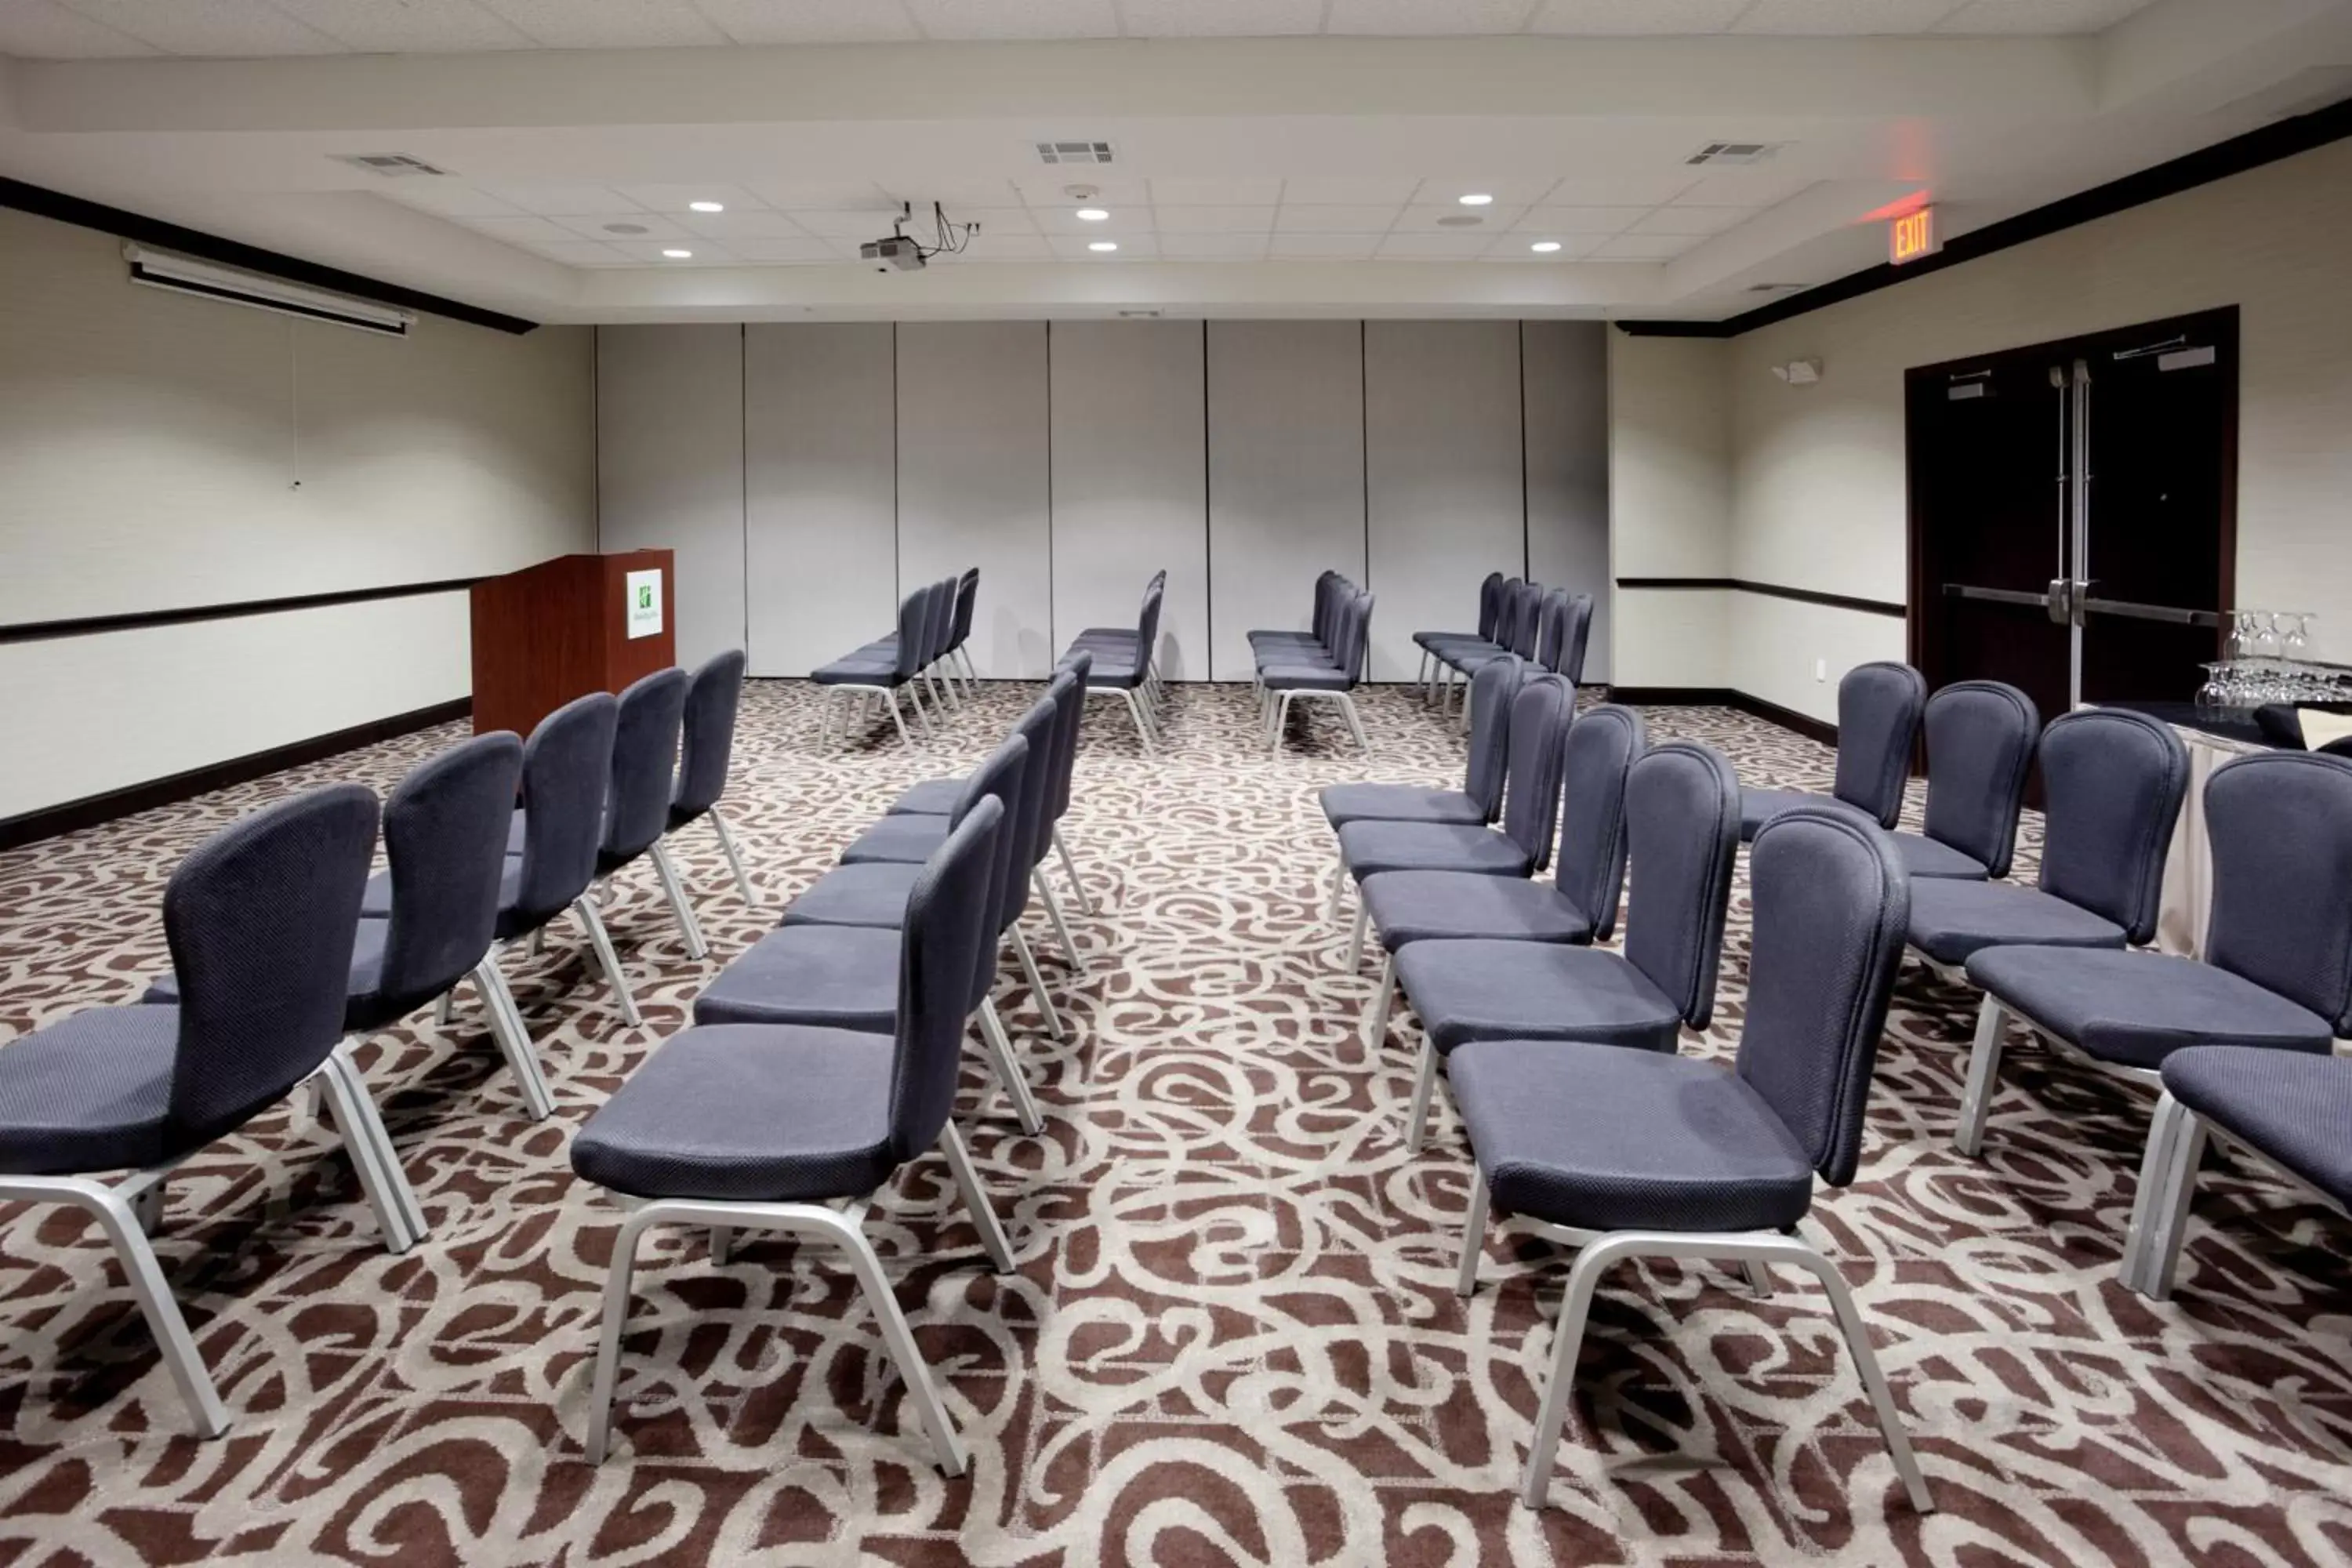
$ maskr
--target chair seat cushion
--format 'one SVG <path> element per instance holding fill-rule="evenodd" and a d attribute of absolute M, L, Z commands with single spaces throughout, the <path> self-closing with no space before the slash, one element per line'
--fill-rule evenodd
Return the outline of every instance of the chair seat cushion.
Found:
<path fill-rule="evenodd" d="M 1092 663 L 1087 674 L 1087 684 L 1089 689 L 1131 689 L 1140 686 L 1147 676 L 1145 668 L 1138 663 L 1106 658 Z"/>
<path fill-rule="evenodd" d="M 810 679 L 817 684 L 841 684 L 893 686 L 898 683 L 896 654 L 886 656 L 851 657 L 830 663 L 812 671 Z"/>
<path fill-rule="evenodd" d="M 838 866 L 814 882 L 784 910 L 782 926 L 810 925 L 853 926 L 893 930 L 903 927 L 908 899 L 924 867 L 920 861 L 874 861 Z"/>
<path fill-rule="evenodd" d="M 961 801 L 965 784 L 961 777 L 926 780 L 910 787 L 900 795 L 887 809 L 887 815 L 950 816 Z"/>
<path fill-rule="evenodd" d="M 2325 1053 L 2333 1044 L 2332 1024 L 2298 1005 L 2226 970 L 2190 959 L 2153 952 L 2012 946 L 1981 949 L 1967 962 L 1968 978 L 1998 999 L 2098 1059 L 2153 1069 L 2173 1052 L 2197 1044 L 2229 1044 Z"/>
<path fill-rule="evenodd" d="M 864 1196 L 887 1180 L 896 1164 L 889 1143 L 888 1102 L 894 1042 L 888 1037 L 826 1028 L 740 1026 L 688 1028 L 670 1038 L 632 1073 L 572 1139 L 572 1162 L 581 1177 L 611 1190 L 643 1197 L 782 1202 Z"/>
<path fill-rule="evenodd" d="M 1383 947 L 1393 952 L 1413 942 L 1451 939 L 1582 943 L 1591 941 L 1592 922 L 1555 884 L 1510 878 L 1452 872 L 1398 871 L 1366 879 L 1360 893 Z"/>
<path fill-rule="evenodd" d="M 1079 632 L 1069 646 L 1074 648 L 1083 647 L 1092 650 L 1103 648 L 1124 648 L 1131 650 L 1139 645 L 1139 633 L 1135 627 L 1091 627 Z"/>
<path fill-rule="evenodd" d="M 1433 652 L 1479 647 L 1495 647 L 1493 642 L 1472 632 L 1439 631 L 1425 631 L 1413 634 L 1414 644 Z"/>
<path fill-rule="evenodd" d="M 1245 635 L 1249 645 L 1254 647 L 1321 647 L 1322 639 L 1311 631 L 1286 629 L 1260 629 L 1248 631 Z"/>
<path fill-rule="evenodd" d="M 1514 655 L 1514 650 L 1491 644 L 1473 643 L 1433 650 L 1440 661 L 1466 674 L 1471 674 L 1488 664 Z"/>
<path fill-rule="evenodd" d="M 2000 883 L 1929 878 L 1912 884 L 1908 942 L 1941 963 L 1958 967 L 1981 948 L 2007 945 L 2058 946 L 2073 949 L 2121 949 L 2126 944 L 2125 930 L 2095 914 L 2034 888 Z"/>
<path fill-rule="evenodd" d="M 1814 1173 L 1794 1136 L 1744 1079 L 1717 1062 L 1570 1042 L 1516 1039 L 1482 1041 L 1454 1053 L 1446 1068 L 1453 1093 L 1495 1203 L 1509 1212 L 1589 1230 L 1735 1231 L 1785 1228 L 1800 1220 L 1809 1209 Z"/>
<path fill-rule="evenodd" d="M 2168 1057 L 2161 1069 L 2165 1087 L 2185 1106 L 2239 1138 L 2338 1203 L 2352 1205 L 2352 1062 L 2332 1057 L 2229 1045 L 2199 1045 Z"/>
<path fill-rule="evenodd" d="M 1318 668 L 1290 664 L 1278 664 L 1263 667 L 1258 672 L 1262 685 L 1275 690 L 1346 690 L 1355 684 L 1353 678 L 1349 672 L 1334 668 Z"/>
<path fill-rule="evenodd" d="M 1800 805 L 1816 806 L 1837 804 L 1833 797 L 1822 793 L 1796 790 L 1743 788 L 1740 792 L 1740 836 L 1743 842 L 1751 841 L 1759 829 L 1774 816 Z"/>
<path fill-rule="evenodd" d="M 1532 869 L 1532 859 L 1507 835 L 1477 825 L 1360 820 L 1343 825 L 1338 831 L 1340 854 L 1351 875 L 1360 880 L 1383 872 L 1411 870 L 1446 871 L 1526 878 Z"/>
<path fill-rule="evenodd" d="M 168 1113 L 179 1024 L 178 1007 L 170 1005 L 100 1007 L 80 1012 L 0 1047 L 0 1171 L 15 1174 L 73 1174 L 145 1167 L 186 1152 L 173 1145 Z"/>
<path fill-rule="evenodd" d="M 1318 799 L 1328 819 L 1335 828 L 1358 820 L 1416 822 L 1483 826 L 1487 817 L 1463 791 L 1398 784 L 1348 783 L 1328 786 L 1319 793 Z"/>
<path fill-rule="evenodd" d="M 949 818 L 938 816 L 908 814 L 883 816 L 873 823 L 844 849 L 839 860 L 845 865 L 880 861 L 920 863 L 937 850 L 949 836 Z"/>
<path fill-rule="evenodd" d="M 898 930 L 796 923 L 768 933 L 732 961 L 694 1001 L 695 1023 L 793 1023 L 886 1034 L 895 1029 L 898 1006 L 901 936 Z"/>
<path fill-rule="evenodd" d="M 1899 859 L 1911 878 L 1945 879 L 1982 881 L 1989 878 L 1989 869 L 1984 863 L 1939 841 L 1916 833 L 1900 832 L 1889 834 Z"/>
<path fill-rule="evenodd" d="M 1676 1049 L 1681 1024 L 1680 1008 L 1632 963 L 1615 952 L 1578 946 L 1490 940 L 1420 942 L 1405 947 L 1396 955 L 1399 982 L 1439 1051 L 1445 1054 L 1475 1039 L 1522 1038 L 1578 1040 L 1669 1053 Z"/>

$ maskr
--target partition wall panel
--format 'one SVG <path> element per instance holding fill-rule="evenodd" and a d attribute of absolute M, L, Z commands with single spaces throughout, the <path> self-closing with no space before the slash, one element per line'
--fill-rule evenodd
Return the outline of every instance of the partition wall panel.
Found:
<path fill-rule="evenodd" d="M 1370 643 L 1370 679 L 1379 682 L 1412 679 L 1420 662 L 1414 630 L 1475 628 L 1479 583 L 1493 569 L 1521 575 L 1526 551 L 1518 333 L 1516 321 L 1371 321 L 1363 327 L 1367 576 L 1378 600 Z"/>
<path fill-rule="evenodd" d="M 1043 322 L 907 322 L 897 327 L 899 580 L 909 588 L 977 566 L 982 574 L 969 651 L 983 677 L 1034 679 L 1048 674 L 1059 649 L 1053 645 L 1046 325 Z"/>
<path fill-rule="evenodd" d="M 1593 611 L 1582 678 L 1587 685 L 1607 682 L 1610 672 L 1612 584 L 1610 574 L 1607 349 L 1607 324 L 1597 321 L 1528 321 L 1521 323 L 1528 574 L 1540 582 L 1593 596 Z"/>
<path fill-rule="evenodd" d="M 680 663 L 691 667 L 720 650 L 743 647 L 745 632 L 743 385 L 740 325 L 604 326 L 597 331 L 597 505 L 599 548 L 607 552 L 661 547 L 675 552 L 676 648 Z"/>
<path fill-rule="evenodd" d="M 745 329 L 745 568 L 750 674 L 799 677 L 893 629 L 898 601 L 897 443 L 894 327 L 888 323 L 754 324 Z"/>
<path fill-rule="evenodd" d="M 1356 321 L 1239 321 L 1208 322 L 1209 572 L 1213 616 L 1212 679 L 1247 680 L 1255 668 L 1245 634 L 1252 628 L 1305 628 L 1317 574 L 1328 567 L 1365 579 L 1363 328 Z M 1375 626 L 1387 610 L 1376 607 Z"/>
<path fill-rule="evenodd" d="M 1207 674 L 1209 621 L 1204 336 L 1199 321 L 1054 322 L 1049 331 L 1052 405 L 1052 577 L 1054 638 L 1061 646 L 1087 626 L 1134 626 L 1144 585 L 1155 571 L 1167 571 L 1158 652 L 1167 679 L 1200 679 Z"/>

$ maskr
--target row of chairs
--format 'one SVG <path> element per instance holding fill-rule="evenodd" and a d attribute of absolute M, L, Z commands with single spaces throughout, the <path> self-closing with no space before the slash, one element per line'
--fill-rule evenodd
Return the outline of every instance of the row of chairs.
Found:
<path fill-rule="evenodd" d="M 850 726 L 865 724 L 877 700 L 887 709 L 903 744 L 914 744 L 898 695 L 904 689 L 924 735 L 932 733 L 932 718 L 920 695 L 928 684 L 932 708 L 942 717 L 963 700 L 958 681 L 975 686 L 979 677 L 968 651 L 980 573 L 975 568 L 914 590 L 901 601 L 896 631 L 814 671 L 811 679 L 829 691 L 821 723 L 820 742 L 829 742 L 837 725 L 845 739 Z"/>
<path fill-rule="evenodd" d="M 412 770 L 383 804 L 358 784 L 320 788 L 245 817 L 198 847 L 173 873 L 162 906 L 173 968 L 136 1005 L 80 1011 L 0 1049 L 0 1198 L 68 1204 L 94 1215 L 114 1248 L 200 1433 L 217 1436 L 229 1420 L 148 1241 L 163 1226 L 170 1176 L 184 1162 L 307 1084 L 326 1099 L 390 1251 L 404 1253 L 428 1227 L 351 1047 L 472 979 L 530 1118 L 546 1120 L 553 1103 L 523 1017 L 499 969 L 499 948 L 538 936 L 568 911 L 579 917 L 628 1024 L 639 1022 L 594 896 L 594 885 L 640 858 L 651 859 L 696 955 L 703 942 L 663 839 L 700 820 L 711 822 L 747 902 L 757 902 L 719 802 L 727 785 L 744 656 L 730 651 L 695 671 L 660 670 L 615 697 L 594 693 L 550 714 L 526 742 L 501 731 L 462 742 Z M 380 825 L 390 869 L 369 874 Z"/>
<path fill-rule="evenodd" d="M 1426 697 L 1446 710 L 1458 679 L 1464 692 L 1462 726 L 1467 730 L 1472 686 L 1477 669 L 1508 653 L 1563 677 L 1573 686 L 1580 684 L 1593 608 L 1592 597 L 1492 572 L 1481 582 L 1476 632 L 1417 631 L 1412 639 L 1423 649 L 1418 679 Z"/>
<path fill-rule="evenodd" d="M 966 1025 L 977 1014 L 992 1067 L 1028 1134 L 1043 1123 L 992 999 L 1000 944 L 1009 941 L 1050 1035 L 1066 1037 L 1019 922 L 1034 889 L 1048 910 L 1075 971 L 1079 959 L 1044 865 L 1055 847 L 1086 905 L 1057 827 L 1067 808 L 1090 658 L 1083 650 L 1057 668 L 1045 694 L 971 774 L 910 789 L 784 912 L 782 924 L 735 959 L 694 1004 L 694 1026 L 667 1040 L 583 1126 L 572 1144 L 574 1171 L 617 1195 L 631 1211 L 614 1250 L 591 1400 L 587 1447 L 592 1461 L 604 1458 L 636 1250 L 646 1229 L 664 1224 L 709 1227 L 713 1258 L 723 1261 L 734 1231 L 750 1228 L 832 1241 L 845 1251 L 945 1474 L 961 1475 L 968 1458 L 861 1225 L 877 1191 L 903 1165 L 939 1147 L 997 1273 L 1012 1268 L 1012 1253 L 950 1116 Z"/>
<path fill-rule="evenodd" d="M 1308 631 L 1254 630 L 1246 634 L 1253 652 L 1261 724 L 1270 751 L 1278 750 L 1293 702 L 1321 699 L 1336 703 L 1359 747 L 1369 753 L 1369 743 L 1351 694 L 1365 674 L 1373 595 L 1336 571 L 1327 570 L 1317 578 Z"/>
<path fill-rule="evenodd" d="M 1085 652 L 1091 659 L 1091 673 L 1085 686 L 1088 696 L 1097 691 L 1123 696 L 1145 755 L 1153 755 L 1162 738 L 1159 727 L 1159 711 L 1165 700 L 1165 689 L 1157 668 L 1160 616 L 1167 574 L 1164 569 L 1155 573 L 1146 586 L 1136 627 L 1088 627 L 1074 638 L 1065 658 Z"/>

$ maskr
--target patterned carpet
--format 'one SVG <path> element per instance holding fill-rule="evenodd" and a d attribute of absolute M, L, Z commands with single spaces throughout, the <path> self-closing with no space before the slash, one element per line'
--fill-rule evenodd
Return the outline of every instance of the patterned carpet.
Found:
<path fill-rule="evenodd" d="M 2150 1307 L 2115 1282 L 2148 1098 L 2024 1047 L 2012 1052 L 1981 1163 L 1948 1147 L 1972 1000 L 1906 966 L 1879 1064 L 1860 1180 L 1821 1203 L 1807 1228 L 1852 1280 L 1944 1511 L 1908 1512 L 1817 1289 L 1792 1278 L 1761 1301 L 1727 1272 L 1661 1264 L 1621 1269 L 1599 1299 L 1548 1510 L 1513 1502 L 1565 1268 L 1544 1244 L 1502 1233 L 1472 1302 L 1450 1289 L 1469 1169 L 1450 1118 L 1417 1160 L 1398 1140 L 1416 1039 L 1409 1016 L 1376 1052 L 1359 1035 L 1372 979 L 1342 973 L 1344 942 L 1318 907 L 1330 847 L 1312 793 L 1345 777 L 1452 781 L 1460 742 L 1404 692 L 1370 696 L 1369 763 L 1320 713 L 1274 759 L 1255 748 L 1244 690 L 1181 689 L 1168 761 L 1141 761 L 1119 709 L 1092 711 L 1068 837 L 1102 912 L 1078 921 L 1076 973 L 1034 921 L 1075 1042 L 1051 1047 L 1016 983 L 1003 990 L 1049 1125 L 1023 1138 L 971 1055 L 961 1121 L 1017 1250 L 1017 1275 L 991 1277 L 936 1159 L 908 1169 L 868 1224 L 975 1458 L 963 1480 L 939 1477 L 844 1269 L 782 1243 L 753 1243 L 714 1268 L 698 1236 L 665 1235 L 640 1270 L 613 1461 L 593 1469 L 579 1458 L 594 1323 L 617 1211 L 570 1176 L 564 1142 L 712 978 L 903 784 L 976 760 L 1035 689 L 1002 686 L 916 754 L 875 738 L 851 755 L 819 754 L 808 687 L 752 684 L 729 802 L 770 910 L 746 910 L 701 829 L 684 845 L 713 958 L 688 963 L 646 868 L 622 874 L 609 915 L 648 1022 L 626 1030 L 571 937 L 508 964 L 560 1100 L 556 1121 L 527 1123 L 469 997 L 446 1030 L 423 1015 L 360 1050 L 433 1230 L 407 1258 L 385 1255 L 348 1163 L 308 1115 L 277 1110 L 184 1168 L 158 1247 L 236 1423 L 226 1440 L 196 1442 L 118 1270 L 79 1216 L 0 1206 L 0 1563 L 694 1563 L 1405 1564 L 1685 1563 L 2275 1564 L 2352 1560 L 2352 1293 L 2342 1226 L 2283 1187 L 2226 1164 L 2207 1173 L 2175 1303 Z M 0 858 L 0 1040 L 90 1003 L 129 1000 L 163 958 L 157 895 L 181 853 L 256 803 L 333 777 L 388 785 L 456 730 L 403 741 Z M 1751 784 L 1824 785 L 1825 749 L 1725 710 L 1653 709 L 1653 734 L 1717 743 Z M 1726 1056 L 1736 1039 L 1748 943 L 1744 887 L 1735 906 L 1717 1026 L 1700 1050 Z"/>

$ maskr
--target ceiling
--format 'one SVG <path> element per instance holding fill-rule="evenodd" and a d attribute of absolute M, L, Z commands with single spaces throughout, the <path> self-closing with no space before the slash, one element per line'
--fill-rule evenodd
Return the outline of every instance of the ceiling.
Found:
<path fill-rule="evenodd" d="M 2352 93 L 2352 0 L 0 0 L 0 174 L 497 309 L 550 321 L 1096 315 L 1723 316 L 1884 259 L 1885 213 L 1932 201 L 1946 237 Z M 902 202 L 979 226 L 968 248 L 917 275 L 878 274 L 856 250 L 889 229 Z M 1109 166 L 1042 163 L 1039 140 L 1108 141 Z M 399 153 L 446 172 L 384 177 L 342 160 Z M 1765 143 L 1752 164 L 1692 163 L 1712 142 Z"/>

